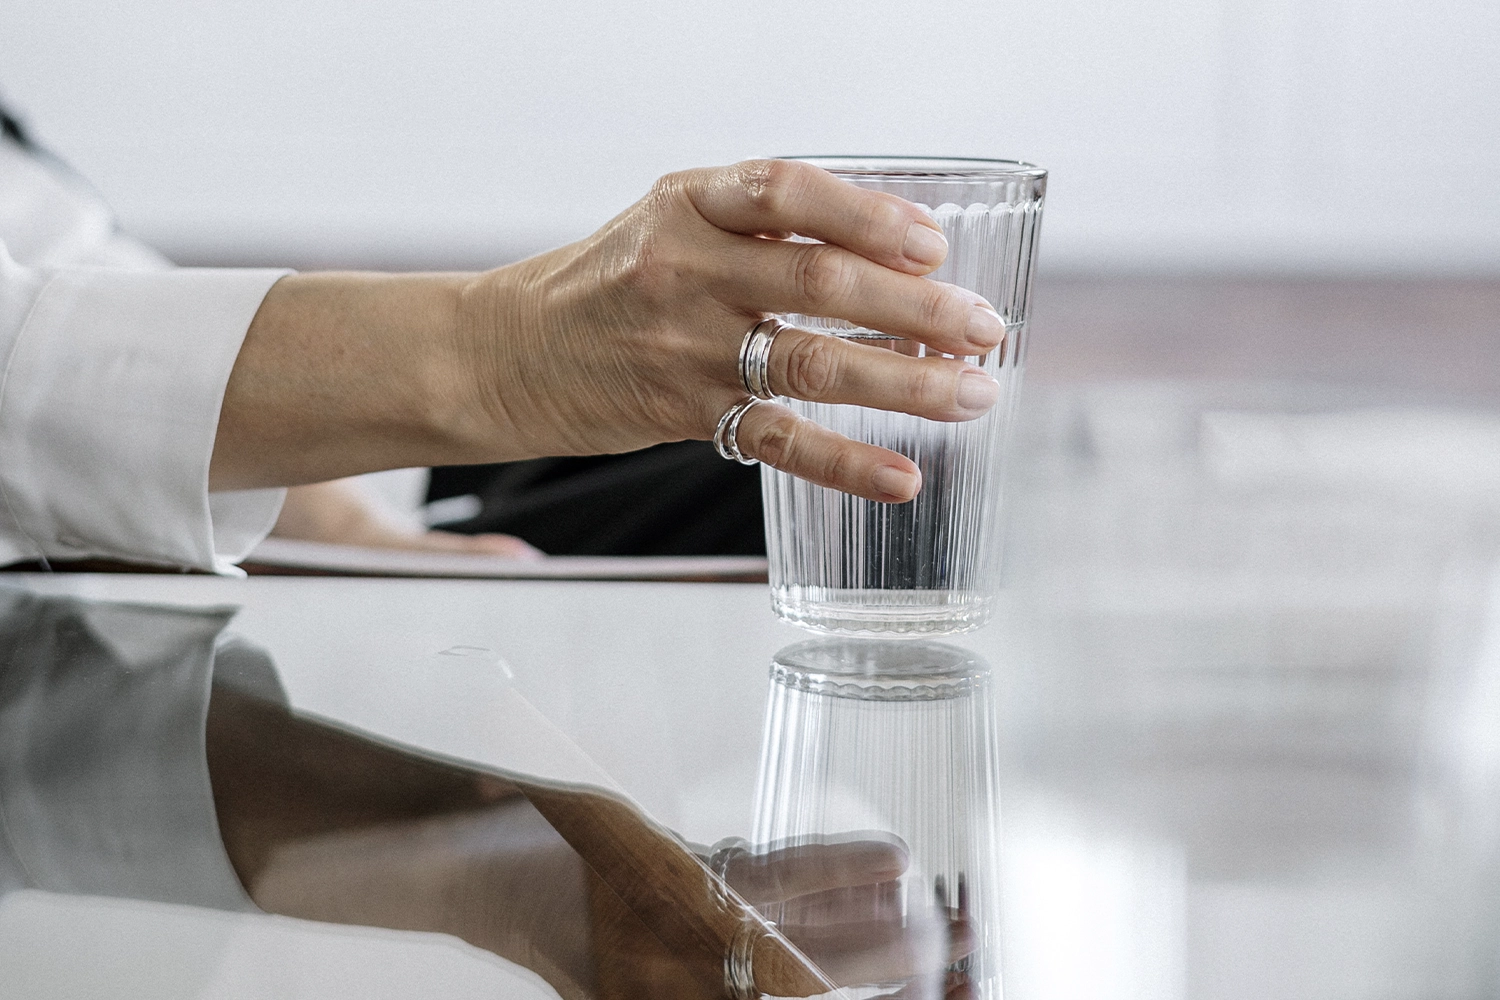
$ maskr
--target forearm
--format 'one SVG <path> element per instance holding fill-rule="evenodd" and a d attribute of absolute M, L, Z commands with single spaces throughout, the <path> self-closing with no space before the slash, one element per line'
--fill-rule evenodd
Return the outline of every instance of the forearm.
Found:
<path fill-rule="evenodd" d="M 327 273 L 285 276 L 270 289 L 249 327 L 225 391 L 210 469 L 210 489 L 225 490 L 315 482 L 381 469 L 506 458 L 503 438 L 486 425 L 489 415 L 480 400 L 470 348 L 463 342 L 458 313 L 470 275 Z"/>

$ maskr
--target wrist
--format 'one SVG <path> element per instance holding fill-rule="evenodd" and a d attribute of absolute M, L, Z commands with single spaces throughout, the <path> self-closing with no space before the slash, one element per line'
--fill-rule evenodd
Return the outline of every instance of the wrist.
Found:
<path fill-rule="evenodd" d="M 547 262 L 554 254 L 549 254 L 469 277 L 457 291 L 454 314 L 456 351 L 462 365 L 458 374 L 464 388 L 451 417 L 455 445 L 468 456 L 458 461 L 491 462 L 537 457 L 557 450 L 539 431 L 538 385 L 527 382 L 526 373 L 536 367 L 526 353 L 524 333 L 534 331 L 544 311 L 539 305 Z"/>
<path fill-rule="evenodd" d="M 210 469 L 211 489 L 239 489 L 316 482 L 381 469 L 481 460 L 469 457 L 480 420 L 473 412 L 471 361 L 459 322 L 461 294 L 471 275 L 326 273 L 286 276 L 269 290 L 250 326 L 226 387 Z"/>

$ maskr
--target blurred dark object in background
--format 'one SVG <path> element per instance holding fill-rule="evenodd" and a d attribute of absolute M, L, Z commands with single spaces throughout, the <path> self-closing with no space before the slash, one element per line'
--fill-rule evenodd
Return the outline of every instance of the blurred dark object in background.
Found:
<path fill-rule="evenodd" d="M 482 505 L 478 513 L 468 519 L 437 525 L 444 530 L 470 534 L 494 532 L 517 536 L 551 555 L 677 556 L 682 555 L 761 555 L 765 553 L 759 470 L 723 460 L 708 442 L 685 440 L 620 455 L 536 459 L 511 463 L 433 469 L 427 502 L 473 494 Z"/>

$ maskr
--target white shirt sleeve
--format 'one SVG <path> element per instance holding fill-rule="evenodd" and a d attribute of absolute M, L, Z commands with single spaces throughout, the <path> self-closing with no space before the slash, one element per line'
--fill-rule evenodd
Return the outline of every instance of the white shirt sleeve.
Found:
<path fill-rule="evenodd" d="M 228 572 L 273 526 L 284 494 L 279 489 L 208 494 L 208 470 L 225 386 L 245 333 L 268 289 L 285 272 L 264 270 L 76 271 L 38 272 L 18 266 L 0 247 L 0 504 L 0 564 L 36 558 L 70 559 L 100 556 Z"/>
<path fill-rule="evenodd" d="M 160 269 L 160 257 L 115 233 L 103 206 L 57 177 L 9 143 L 0 143 L 0 535 L 0 565 L 29 560 L 103 557 L 228 573 L 275 524 L 284 490 L 208 493 L 208 470 L 225 386 L 248 327 L 269 287 L 287 272 L 279 270 Z M 7 235 L 26 249 L 25 257 L 7 250 Z"/>

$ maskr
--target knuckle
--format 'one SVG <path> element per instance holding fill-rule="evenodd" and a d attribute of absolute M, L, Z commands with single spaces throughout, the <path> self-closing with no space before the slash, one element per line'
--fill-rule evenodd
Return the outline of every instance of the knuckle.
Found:
<path fill-rule="evenodd" d="M 680 228 L 684 222 L 698 214 L 697 200 L 702 194 L 706 184 L 712 184 L 712 177 L 704 170 L 685 170 L 666 174 L 657 179 L 637 207 L 641 211 L 630 214 L 635 218 L 644 218 L 657 227 Z"/>
<path fill-rule="evenodd" d="M 853 272 L 844 253 L 835 247 L 822 244 L 812 244 L 799 251 L 795 259 L 793 281 L 795 292 L 814 314 L 846 294 L 852 281 Z"/>
<path fill-rule="evenodd" d="M 832 448 L 820 464 L 821 482 L 830 485 L 836 485 L 846 483 L 851 474 L 853 461 L 849 448 L 845 447 Z"/>
<path fill-rule="evenodd" d="M 840 371 L 839 343 L 831 337 L 812 335 L 801 340 L 788 355 L 785 373 L 789 394 L 810 398 L 820 398 L 829 392 L 837 383 Z"/>
<path fill-rule="evenodd" d="M 681 195 L 690 180 L 691 174 L 686 171 L 678 171 L 662 175 L 652 185 L 647 197 L 657 201 L 671 200 Z"/>
<path fill-rule="evenodd" d="M 909 403 L 914 409 L 926 409 L 935 408 L 948 409 L 954 398 L 956 390 L 956 374 L 946 370 L 945 366 L 919 362 L 916 366 L 916 370 L 909 383 L 910 396 Z"/>
<path fill-rule="evenodd" d="M 862 206 L 858 224 L 865 244 L 875 246 L 895 243 L 889 248 L 900 254 L 908 223 L 904 213 L 892 196 L 876 196 L 868 199 Z"/>
<path fill-rule="evenodd" d="M 755 445 L 755 455 L 764 463 L 776 468 L 784 468 L 795 454 L 800 431 L 799 426 L 800 422 L 795 418 L 778 418 L 763 427 Z"/>
<path fill-rule="evenodd" d="M 642 226 L 616 245 L 607 262 L 601 265 L 596 277 L 603 289 L 627 294 L 645 302 L 664 307 L 680 304 L 685 289 L 695 287 L 698 282 L 699 261 L 684 242 L 666 227 L 659 225 Z"/>
<path fill-rule="evenodd" d="M 928 282 L 929 288 L 925 290 L 918 303 L 918 320 L 926 328 L 933 331 L 956 332 L 961 336 L 966 328 L 968 305 L 962 302 L 941 285 L 934 282 Z"/>
<path fill-rule="evenodd" d="M 795 186 L 794 164 L 777 160 L 749 160 L 736 165 L 738 180 L 750 204 L 761 213 L 778 217 L 784 209 Z"/>
<path fill-rule="evenodd" d="M 660 238 L 652 232 L 642 232 L 616 255 L 612 275 L 613 281 L 605 283 L 640 293 L 648 299 L 655 299 L 666 293 L 664 287 L 673 268 L 665 258 Z"/>

